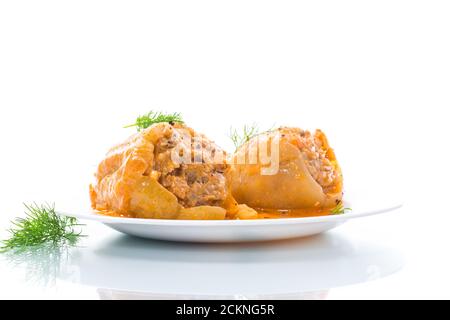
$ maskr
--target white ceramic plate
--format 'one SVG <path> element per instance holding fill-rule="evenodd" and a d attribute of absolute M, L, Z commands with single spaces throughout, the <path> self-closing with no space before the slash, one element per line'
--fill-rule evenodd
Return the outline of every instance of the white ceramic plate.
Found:
<path fill-rule="evenodd" d="M 360 192 L 358 196 L 354 198 L 347 196 L 351 201 L 345 203 L 352 208 L 351 212 L 340 215 L 300 218 L 293 218 L 250 220 L 180 220 L 146 219 L 111 217 L 96 214 L 86 206 L 84 209 L 73 210 L 61 210 L 59 214 L 90 220 L 98 221 L 122 233 L 145 238 L 164 240 L 190 242 L 242 242 L 276 240 L 309 236 L 321 233 L 334 228 L 351 219 L 369 216 L 395 210 L 401 207 L 401 202 L 393 200 L 392 194 L 383 197 L 378 194 Z"/>

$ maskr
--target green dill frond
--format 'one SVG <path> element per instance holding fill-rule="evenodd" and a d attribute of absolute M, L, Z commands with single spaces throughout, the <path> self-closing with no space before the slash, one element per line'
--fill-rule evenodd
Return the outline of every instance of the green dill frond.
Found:
<path fill-rule="evenodd" d="M 236 150 L 241 146 L 247 142 L 252 138 L 260 133 L 258 127 L 255 123 L 251 125 L 244 125 L 244 127 L 240 130 L 235 129 L 237 128 L 230 128 L 230 132 L 229 136 L 233 143 Z"/>
<path fill-rule="evenodd" d="M 238 130 L 232 127 L 230 129 L 229 137 L 234 145 L 236 151 L 243 145 L 249 141 L 251 139 L 256 136 L 273 131 L 275 127 L 275 125 L 274 125 L 269 129 L 262 131 L 259 129 L 258 125 L 254 123 L 255 124 L 249 125 L 244 125 L 243 129 Z"/>
<path fill-rule="evenodd" d="M 183 123 L 182 117 L 180 113 L 175 113 L 167 114 L 160 112 L 150 111 L 148 114 L 142 115 L 137 118 L 135 123 L 126 126 L 123 128 L 136 127 L 138 131 L 140 131 L 147 128 L 156 123 L 166 122 L 171 123 Z"/>
<path fill-rule="evenodd" d="M 1 246 L 0 251 L 4 251 L 12 249 L 22 249 L 26 247 L 34 246 L 46 243 L 51 243 L 55 244 L 66 243 L 73 246 L 82 236 L 81 231 L 76 231 L 77 227 L 81 226 L 74 217 L 61 216 L 56 213 L 54 205 L 45 204 L 41 205 L 34 203 L 28 205 L 24 203 L 26 216 L 23 218 L 16 218 L 12 223 L 12 228 L 8 230 L 10 235 L 9 239 L 4 240 L 0 242 Z"/>
<path fill-rule="evenodd" d="M 336 206 L 332 209 L 331 208 L 330 214 L 333 215 L 337 215 L 346 213 L 353 210 L 351 208 L 345 207 L 344 206 L 342 201 L 339 201 Z"/>

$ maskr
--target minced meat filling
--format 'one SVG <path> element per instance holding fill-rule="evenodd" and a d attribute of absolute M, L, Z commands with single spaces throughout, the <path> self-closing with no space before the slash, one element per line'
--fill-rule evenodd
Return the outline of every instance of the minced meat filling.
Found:
<path fill-rule="evenodd" d="M 173 148 L 182 144 L 191 150 L 191 161 L 194 162 L 194 149 L 200 147 L 198 140 L 186 139 L 181 139 L 180 135 L 168 131 L 166 135 L 158 141 L 155 147 L 155 157 L 154 170 L 159 173 L 158 182 L 177 197 L 180 204 L 186 207 L 191 207 L 203 205 L 220 206 L 225 200 L 227 196 L 227 186 L 224 174 L 227 168 L 227 164 L 213 164 L 210 158 L 200 159 L 203 163 L 176 163 L 172 161 L 172 154 Z M 213 157 L 216 152 L 223 152 L 215 144 L 204 136 L 200 136 L 201 148 L 210 150 Z M 185 129 L 183 132 L 192 138 L 194 132 Z"/>
<path fill-rule="evenodd" d="M 280 128 L 280 134 L 285 135 L 292 135 L 291 140 L 299 149 L 303 156 L 306 165 L 311 175 L 322 188 L 326 192 L 333 189 L 338 174 L 334 164 L 327 157 L 327 150 L 323 148 L 322 141 L 317 136 L 312 134 L 308 131 L 295 128 Z"/>

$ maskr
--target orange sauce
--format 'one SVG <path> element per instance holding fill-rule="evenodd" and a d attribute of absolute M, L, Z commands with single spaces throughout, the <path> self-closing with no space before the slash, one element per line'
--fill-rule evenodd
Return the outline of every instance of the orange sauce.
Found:
<path fill-rule="evenodd" d="M 98 214 L 102 215 L 115 217 L 128 218 L 134 218 L 134 215 L 130 214 L 124 214 L 118 213 L 114 211 L 108 210 L 94 210 L 95 213 Z"/>
<path fill-rule="evenodd" d="M 312 208 L 308 209 L 296 209 L 284 210 L 270 209 L 272 210 L 264 209 L 257 209 L 258 215 L 258 219 L 268 219 L 291 218 L 313 217 L 322 216 L 326 216 L 332 214 L 330 213 L 331 209 L 329 208 Z M 102 215 L 115 217 L 134 218 L 135 216 L 131 214 L 125 214 L 107 210 L 101 211 L 99 210 L 95 210 L 95 213 Z"/>
<path fill-rule="evenodd" d="M 307 209 L 301 209 L 279 210 L 275 209 L 271 210 L 264 209 L 257 210 L 259 219 L 266 219 L 289 218 L 295 218 L 310 217 L 325 216 L 330 215 L 332 209 L 320 208 L 311 208 Z"/>

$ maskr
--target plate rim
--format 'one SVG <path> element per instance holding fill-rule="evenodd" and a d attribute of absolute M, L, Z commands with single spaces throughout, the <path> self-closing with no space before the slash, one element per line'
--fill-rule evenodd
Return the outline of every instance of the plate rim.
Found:
<path fill-rule="evenodd" d="M 165 219 L 128 218 L 126 217 L 115 217 L 98 214 L 92 211 L 91 213 L 81 213 L 75 214 L 57 210 L 57 214 L 65 216 L 74 217 L 78 219 L 96 221 L 108 224 L 129 224 L 142 225 L 165 226 L 193 226 L 197 227 L 208 226 L 251 226 L 266 225 L 289 224 L 301 224 L 344 221 L 351 219 L 365 217 L 393 211 L 397 210 L 404 206 L 402 202 L 381 208 L 359 212 L 351 212 L 343 214 L 311 217 L 287 218 L 264 219 L 232 220 L 187 220 Z"/>

